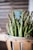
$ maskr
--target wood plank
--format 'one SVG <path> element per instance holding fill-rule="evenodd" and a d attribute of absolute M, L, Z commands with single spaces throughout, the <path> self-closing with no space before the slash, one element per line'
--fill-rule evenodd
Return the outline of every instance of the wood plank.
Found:
<path fill-rule="evenodd" d="M 14 41 L 13 44 L 13 50 L 20 50 L 20 43 L 16 41 Z"/>
<path fill-rule="evenodd" d="M 0 0 L 0 2 L 28 2 L 28 0 Z"/>
<path fill-rule="evenodd" d="M 6 41 L 6 43 L 8 50 L 12 50 L 11 45 L 11 43 L 8 38 Z"/>
<path fill-rule="evenodd" d="M 28 5 L 28 2 L 7 2 L 5 3 L 0 3 L 0 6 L 5 6 L 16 5 Z"/>
<path fill-rule="evenodd" d="M 24 50 L 31 50 L 31 43 L 24 41 Z"/>
<path fill-rule="evenodd" d="M 27 7 L 29 5 L 12 5 L 10 6 L 0 6 L 0 10 L 2 8 L 6 9 L 4 8 L 11 8 L 12 6 L 15 7 Z"/>

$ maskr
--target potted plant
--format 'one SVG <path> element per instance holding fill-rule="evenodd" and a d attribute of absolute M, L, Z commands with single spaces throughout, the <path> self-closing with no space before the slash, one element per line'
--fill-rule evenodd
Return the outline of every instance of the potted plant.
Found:
<path fill-rule="evenodd" d="M 11 15 L 8 15 L 9 22 L 8 23 L 6 29 L 7 27 L 7 33 L 11 36 L 9 36 L 11 41 L 13 42 L 14 41 L 15 42 L 16 41 L 22 42 L 22 40 L 24 44 L 25 47 L 25 42 L 27 47 L 27 45 L 26 41 L 23 40 L 27 40 L 26 39 L 25 37 L 27 37 L 29 39 L 30 36 L 31 38 L 31 34 L 33 30 L 33 20 L 31 20 L 32 16 L 33 15 L 26 11 L 21 11 L 21 16 L 20 14 L 19 18 L 16 18 L 16 16 L 14 10 L 12 10 L 11 13 Z M 23 46 L 21 42 L 20 45 L 22 48 L 21 50 L 23 49 Z M 14 50 L 14 46 L 12 42 L 12 47 Z M 28 43 L 29 46 L 26 48 L 30 48 L 30 45 L 29 44 L 31 43 Z M 8 44 L 11 42 L 7 41 L 7 45 Z M 25 48 L 24 48 L 25 50 L 27 49 Z M 27 41 L 30 42 L 29 40 Z M 22 38 L 23 36 L 24 38 Z M 18 10 L 17 9 L 17 11 L 18 11 Z M 17 14 L 17 13 L 16 12 L 16 14 Z M 14 44 L 15 44 L 16 43 L 14 43 Z"/>
<path fill-rule="evenodd" d="M 17 19 L 15 14 L 14 11 L 15 10 L 11 11 L 11 15 L 8 15 L 9 23 L 7 25 L 7 31 L 9 35 L 16 37 L 30 37 L 31 34 L 33 29 L 33 21 L 31 21 L 31 17 L 33 17 L 29 14 L 30 13 L 26 11 L 22 11 L 20 16 L 19 19 Z"/>

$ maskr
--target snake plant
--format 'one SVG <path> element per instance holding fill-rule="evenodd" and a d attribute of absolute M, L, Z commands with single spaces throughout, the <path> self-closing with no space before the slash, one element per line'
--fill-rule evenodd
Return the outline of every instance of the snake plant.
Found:
<path fill-rule="evenodd" d="M 10 34 L 12 36 L 17 36 L 21 37 L 29 35 L 30 37 L 31 32 L 33 29 L 33 21 L 30 21 L 31 17 L 33 17 L 29 14 L 30 13 L 26 11 L 22 11 L 22 12 L 19 19 L 16 18 L 14 11 L 12 11 L 11 14 L 11 16 L 9 15 L 8 14 L 9 22 L 7 25 L 7 30 L 8 34 Z"/>

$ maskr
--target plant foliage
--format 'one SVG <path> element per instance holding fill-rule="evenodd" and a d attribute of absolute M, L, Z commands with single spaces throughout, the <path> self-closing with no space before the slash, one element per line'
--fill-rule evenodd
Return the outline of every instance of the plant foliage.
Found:
<path fill-rule="evenodd" d="M 7 30 L 8 34 L 10 34 L 12 36 L 16 36 L 23 37 L 24 35 L 24 37 L 28 35 L 29 37 L 33 29 L 33 21 L 31 21 L 31 16 L 32 18 L 31 14 L 28 14 L 30 13 L 26 11 L 22 11 L 19 19 L 16 18 L 14 11 L 11 11 L 11 15 L 8 15 L 9 21 L 9 23 L 7 25 Z"/>

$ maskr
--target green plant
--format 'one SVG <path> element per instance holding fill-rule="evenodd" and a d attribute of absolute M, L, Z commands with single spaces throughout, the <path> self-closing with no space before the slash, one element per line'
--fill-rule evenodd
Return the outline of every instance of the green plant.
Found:
<path fill-rule="evenodd" d="M 30 21 L 31 17 L 32 16 L 28 13 L 30 12 L 24 11 L 22 11 L 22 13 L 19 19 L 16 18 L 14 11 L 12 11 L 11 14 L 11 16 L 9 15 L 8 14 L 9 22 L 7 25 L 7 30 L 8 34 L 10 34 L 12 36 L 17 36 L 21 37 L 29 35 L 30 37 L 31 32 L 33 29 L 33 21 Z"/>

